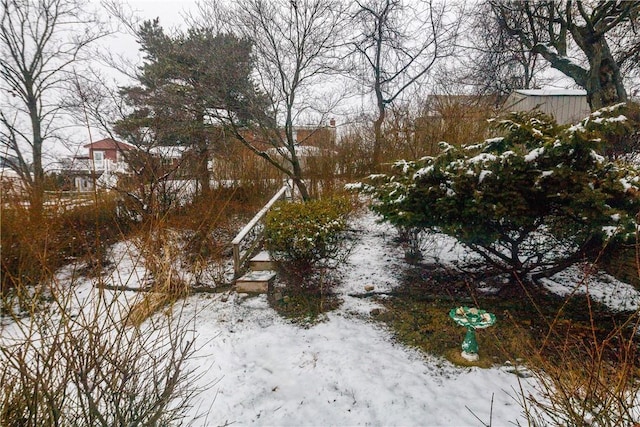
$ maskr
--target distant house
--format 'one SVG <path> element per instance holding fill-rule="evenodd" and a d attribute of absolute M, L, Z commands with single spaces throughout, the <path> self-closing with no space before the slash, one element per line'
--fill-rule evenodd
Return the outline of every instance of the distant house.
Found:
<path fill-rule="evenodd" d="M 126 152 L 136 148 L 132 145 L 109 138 L 106 138 L 83 146 L 87 151 L 87 155 L 76 156 L 70 159 L 64 160 L 64 172 L 72 181 L 74 189 L 78 191 L 92 191 L 96 185 L 106 187 L 112 186 L 115 178 L 114 173 L 125 173 L 129 170 L 126 160 Z"/>
<path fill-rule="evenodd" d="M 23 195 L 25 192 L 24 184 L 20 176 L 11 168 L 0 165 L 0 192 L 2 196 L 11 195 Z"/>
<path fill-rule="evenodd" d="M 181 146 L 156 146 L 150 149 L 149 150 L 149 154 L 158 158 L 164 163 L 169 165 L 173 167 L 177 167 L 185 157 L 189 151 L 189 147 L 180 145 Z"/>
<path fill-rule="evenodd" d="M 535 89 L 531 90 L 516 90 L 510 94 L 504 104 L 503 110 L 508 111 L 526 111 L 539 110 L 546 114 L 551 115 L 560 124 L 574 123 L 589 115 L 591 111 L 587 102 L 586 91 L 582 90 L 556 89 Z"/>
<path fill-rule="evenodd" d="M 336 124 L 335 119 L 330 119 L 328 125 L 324 124 L 316 125 L 299 125 L 293 127 L 293 135 L 295 142 L 296 155 L 303 169 L 311 167 L 315 158 L 332 155 L 336 147 Z M 281 157 L 281 153 L 287 153 L 287 149 L 271 147 L 266 149 L 266 152 L 275 157 Z"/>
<path fill-rule="evenodd" d="M 294 138 L 299 146 L 315 147 L 325 149 L 331 149 L 335 147 L 336 139 L 336 124 L 335 119 L 331 118 L 328 125 L 295 126 L 293 130 L 294 132 Z"/>
<path fill-rule="evenodd" d="M 117 141 L 110 138 L 107 138 L 82 146 L 88 149 L 88 157 L 94 170 L 99 171 L 110 171 L 121 170 L 123 171 L 127 169 L 125 153 L 136 148 L 133 146 L 126 143 Z"/>

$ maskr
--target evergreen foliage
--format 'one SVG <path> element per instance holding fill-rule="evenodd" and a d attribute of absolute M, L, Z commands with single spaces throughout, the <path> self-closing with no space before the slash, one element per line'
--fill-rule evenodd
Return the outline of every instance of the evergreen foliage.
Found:
<path fill-rule="evenodd" d="M 577 125 L 560 127 L 551 118 L 540 113 L 512 113 L 493 122 L 504 136 L 488 139 L 476 145 L 456 147 L 443 143 L 441 155 L 413 161 L 396 162 L 393 174 L 370 176 L 370 182 L 360 187 L 376 199 L 373 209 L 394 225 L 406 227 L 418 227 L 442 232 L 454 237 L 499 269 L 535 279 L 559 271 L 611 237 L 626 239 L 635 236 L 636 224 L 635 216 L 640 208 L 640 179 L 638 170 L 625 163 L 608 161 L 598 153 L 603 143 L 601 136 L 626 127 L 623 104 L 596 111 Z"/>
<path fill-rule="evenodd" d="M 344 235 L 347 225 L 347 218 L 353 208 L 348 198 L 341 197 L 336 197 L 296 203 L 283 203 L 278 205 L 268 213 L 265 222 L 265 235 L 266 245 L 269 250 L 278 260 L 296 264 L 300 267 L 328 266 L 346 254 L 344 248 Z"/>
<path fill-rule="evenodd" d="M 240 126 L 253 117 L 267 114 L 268 104 L 265 97 L 257 91 L 251 76 L 254 66 L 251 54 L 252 43 L 248 40 L 229 33 L 219 33 L 210 28 L 190 28 L 185 33 L 167 34 L 157 20 L 143 22 L 137 34 L 144 57 L 144 64 L 140 67 L 136 85 L 121 88 L 120 93 L 132 111 L 114 124 L 115 131 L 129 142 L 142 148 L 150 148 L 156 146 L 184 146 L 190 149 L 195 173 L 204 192 L 209 191 L 210 176 L 207 166 L 213 152 L 223 152 L 229 142 L 219 116 L 232 117 Z"/>
<path fill-rule="evenodd" d="M 135 109 L 130 115 L 116 123 L 117 132 L 134 143 L 141 139 L 139 133 L 151 130 L 156 140 L 162 144 L 194 144 L 207 136 L 203 133 L 210 124 L 207 120 L 210 110 L 224 110 L 238 117 L 242 121 L 249 117 L 258 104 L 266 108 L 250 77 L 253 67 L 251 56 L 251 42 L 231 34 L 218 33 L 208 28 L 190 28 L 187 32 L 174 35 L 167 34 L 157 20 L 145 21 L 138 31 L 138 40 L 145 55 L 143 64 L 137 77 L 140 84 L 122 88 L 121 92 L 126 102 Z"/>

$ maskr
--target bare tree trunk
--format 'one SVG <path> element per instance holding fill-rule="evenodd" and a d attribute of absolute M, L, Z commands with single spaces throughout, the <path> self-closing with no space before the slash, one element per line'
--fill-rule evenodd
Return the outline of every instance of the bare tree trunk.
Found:
<path fill-rule="evenodd" d="M 397 0 L 360 0 L 352 15 L 352 20 L 357 26 L 357 32 L 351 43 L 353 53 L 364 65 L 357 67 L 360 75 L 366 79 L 365 83 L 375 95 L 378 114 L 373 124 L 374 140 L 372 159 L 372 170 L 380 170 L 384 140 L 383 127 L 386 116 L 386 108 L 404 95 L 408 88 L 414 86 L 427 75 L 439 59 L 449 56 L 454 52 L 458 26 L 458 20 L 454 19 L 448 6 L 431 0 L 417 6 L 406 4 Z M 416 25 L 407 25 L 407 21 L 413 21 Z"/>
<path fill-rule="evenodd" d="M 59 113 L 63 106 L 56 100 L 61 91 L 65 90 L 68 78 L 67 70 L 83 59 L 82 53 L 89 44 L 107 34 L 97 17 L 83 10 L 83 2 L 79 0 L 52 0 L 42 1 L 0 0 L 0 92 L 11 95 L 0 99 L 0 155 L 19 175 L 28 191 L 31 214 L 37 219 L 42 215 L 44 199 L 44 171 L 42 163 L 43 144 L 52 139 L 57 129 Z"/>
<path fill-rule="evenodd" d="M 292 180 L 294 184 L 298 189 L 303 200 L 308 202 L 311 198 L 308 189 L 304 181 L 303 171 L 300 162 L 299 157 L 296 155 L 295 150 L 290 150 L 291 154 L 291 172 L 289 175 Z M 293 139 L 290 140 L 293 141 Z"/>
<path fill-rule="evenodd" d="M 640 11 L 640 2 L 624 2 L 606 1 L 594 2 L 568 1 L 511 2 L 496 0 L 489 1 L 501 25 L 512 37 L 516 38 L 533 52 L 541 55 L 553 67 L 572 79 L 587 91 L 587 99 L 592 111 L 610 105 L 627 101 L 627 94 L 623 84 L 621 69 L 625 62 L 631 60 L 637 53 L 638 45 L 636 37 L 635 22 Z M 567 50 L 572 38 L 589 64 L 588 68 L 571 59 Z"/>
<path fill-rule="evenodd" d="M 585 86 L 587 93 L 587 100 L 592 111 L 596 110 L 609 105 L 627 101 L 627 94 L 623 84 L 622 78 L 619 67 L 616 62 L 607 46 L 603 43 L 598 43 L 591 46 L 592 53 L 589 59 L 590 64 L 590 68 Z"/>
<path fill-rule="evenodd" d="M 42 147 L 43 141 L 41 129 L 41 119 L 38 113 L 36 97 L 30 97 L 28 104 L 32 129 L 32 146 L 33 168 L 33 179 L 32 184 L 29 190 L 30 212 L 33 219 L 37 221 L 42 217 L 44 201 L 44 172 L 42 164 Z"/>
<path fill-rule="evenodd" d="M 304 201 L 311 200 L 311 195 L 304 180 L 306 164 L 302 163 L 294 127 L 302 112 L 312 112 L 319 117 L 326 116 L 325 107 L 320 99 L 309 96 L 311 88 L 338 73 L 341 58 L 338 51 L 344 40 L 340 37 L 344 28 L 343 3 L 338 0 L 312 0 L 301 2 L 285 0 L 243 0 L 235 2 L 235 8 L 231 14 L 242 35 L 253 42 L 253 51 L 257 72 L 260 77 L 260 88 L 270 108 L 252 112 L 254 116 L 250 125 L 261 132 L 264 138 L 261 144 L 243 135 L 239 128 L 243 125 L 230 116 L 222 117 L 223 122 L 231 126 L 236 137 L 248 148 L 288 177 L 299 191 Z M 283 119 L 284 130 L 277 122 Z M 318 127 L 323 126 L 320 118 Z M 264 145 L 272 147 L 265 150 Z"/>
<path fill-rule="evenodd" d="M 380 170 L 380 166 L 382 162 L 382 148 L 384 144 L 384 133 L 382 127 L 386 117 L 386 109 L 383 103 L 378 103 L 378 116 L 374 122 L 374 139 L 372 165 L 372 169 L 375 173 Z"/>

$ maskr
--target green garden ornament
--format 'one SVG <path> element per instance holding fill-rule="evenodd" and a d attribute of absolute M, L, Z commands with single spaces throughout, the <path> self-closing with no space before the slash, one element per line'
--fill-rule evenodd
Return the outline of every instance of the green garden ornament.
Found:
<path fill-rule="evenodd" d="M 496 319 L 494 314 L 476 308 L 462 307 L 451 309 L 449 316 L 458 324 L 466 328 L 467 330 L 465 337 L 462 343 L 462 351 L 461 356 L 468 361 L 477 361 L 479 357 L 478 354 L 478 346 L 475 333 L 475 329 L 481 329 L 489 327 L 495 323 Z"/>

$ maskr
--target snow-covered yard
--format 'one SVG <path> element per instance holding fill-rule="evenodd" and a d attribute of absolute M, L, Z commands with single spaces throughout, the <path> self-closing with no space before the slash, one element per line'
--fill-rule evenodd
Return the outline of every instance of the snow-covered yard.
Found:
<path fill-rule="evenodd" d="M 376 290 L 388 290 L 397 284 L 392 273 L 396 264 L 402 262 L 403 253 L 391 243 L 392 232 L 386 225 L 376 224 L 372 216 L 367 214 L 359 223 L 361 228 L 339 291 L 344 302 L 339 309 L 327 315 L 325 321 L 308 327 L 299 326 L 281 318 L 267 303 L 266 297 L 224 296 L 193 296 L 186 301 L 186 308 L 194 318 L 194 327 L 201 347 L 192 363 L 207 374 L 199 380 L 204 384 L 214 384 L 199 398 L 200 404 L 193 412 L 210 410 L 208 417 L 197 420 L 196 425 L 252 424 L 259 425 L 386 425 L 441 426 L 482 425 L 476 416 L 489 424 L 491 410 L 493 425 L 504 425 L 521 419 L 522 410 L 516 401 L 520 388 L 519 379 L 506 368 L 457 368 L 445 360 L 426 356 L 393 341 L 390 331 L 368 317 L 371 309 L 378 306 L 366 299 L 350 297 L 348 293 L 361 292 L 365 286 L 375 286 Z M 528 387 L 527 380 L 521 380 L 524 387 Z"/>
<path fill-rule="evenodd" d="M 497 366 L 489 369 L 456 367 L 446 360 L 423 354 L 394 341 L 391 331 L 370 317 L 371 309 L 382 307 L 369 299 L 350 296 L 372 286 L 378 291 L 392 290 L 398 283 L 394 274 L 403 262 L 403 251 L 392 242 L 393 231 L 386 225 L 376 223 L 374 216 L 367 212 L 355 222 L 356 234 L 349 260 L 341 272 L 342 281 L 337 290 L 343 302 L 340 308 L 330 313 L 318 324 L 300 325 L 283 318 L 270 307 L 265 296 L 248 296 L 231 292 L 192 295 L 173 306 L 173 312 L 188 320 L 189 339 L 195 340 L 195 354 L 188 361 L 188 368 L 195 370 L 197 386 L 205 390 L 196 397 L 186 419 L 196 426 L 256 425 L 324 426 L 362 425 L 445 426 L 526 423 L 518 400 L 522 390 L 533 393 L 533 379 L 523 379 L 513 374 L 510 366 Z M 120 244 L 113 248 L 115 269 L 107 280 L 130 288 L 142 285 L 146 276 L 132 247 Z M 590 282 L 591 289 L 599 289 L 594 295 L 613 307 L 637 308 L 640 297 L 632 287 L 620 282 L 603 287 L 601 281 L 614 279 L 595 275 Z M 570 292 L 572 284 L 578 283 L 579 270 L 564 272 L 546 283 L 549 288 L 558 292 Z M 440 239 L 438 252 L 442 262 L 451 262 L 463 255 L 462 249 L 446 239 Z M 89 279 L 76 279 L 76 295 L 80 306 L 97 294 Z M 112 293 L 123 300 L 133 301 L 142 294 L 128 291 Z M 4 323 L 2 330 L 3 341 L 15 335 L 11 324 Z"/>
<path fill-rule="evenodd" d="M 232 424 L 309 426 L 348 425 L 436 425 L 440 426 L 481 425 L 471 411 L 488 423 L 492 397 L 494 393 L 493 425 L 504 425 L 520 416 L 521 410 L 514 398 L 518 392 L 518 378 L 502 369 L 457 368 L 445 361 L 424 356 L 393 342 L 388 331 L 367 320 L 341 310 L 328 316 L 326 321 L 309 328 L 302 328 L 281 319 L 268 306 L 264 297 L 241 300 L 235 298 L 224 303 L 217 300 L 198 308 L 203 309 L 196 319 L 197 335 L 203 345 L 192 362 L 207 373 L 200 381 L 205 384 L 217 381 L 200 398 L 200 410 L 211 409 L 208 417 L 195 423 L 202 426 Z M 193 307 L 202 302 L 192 298 L 190 303 Z"/>

